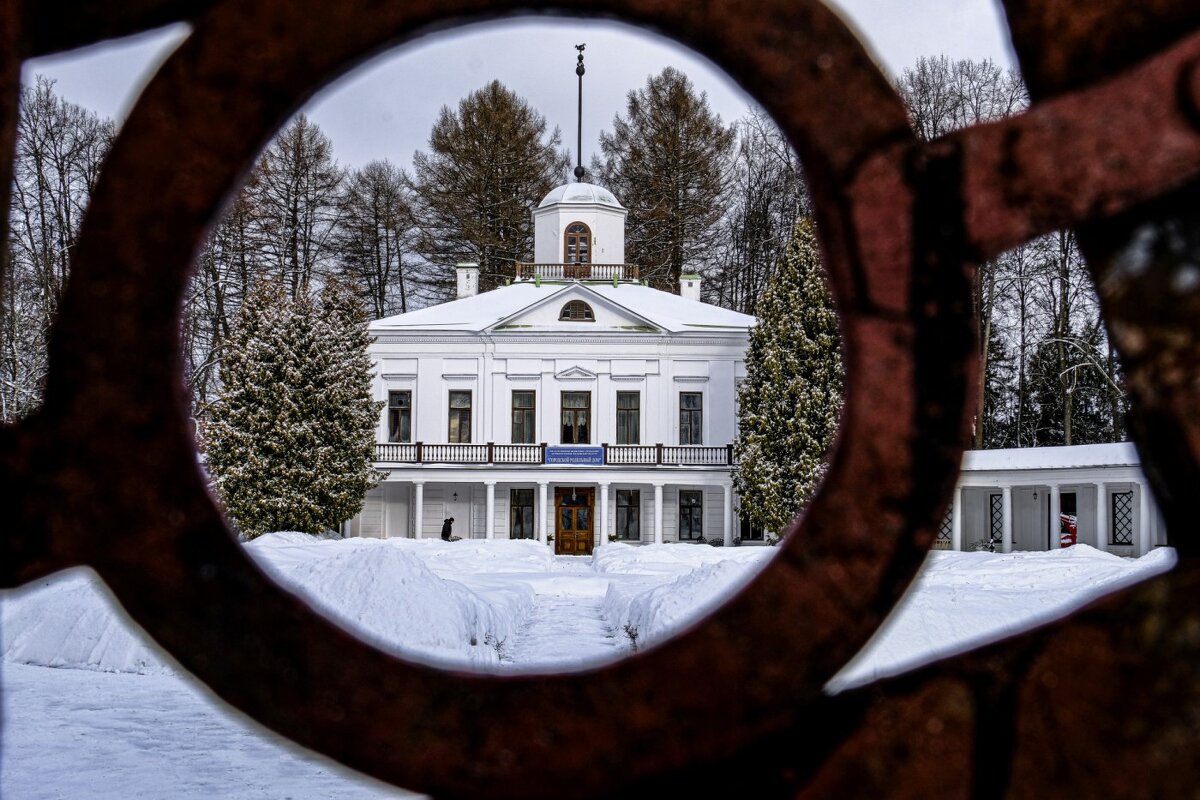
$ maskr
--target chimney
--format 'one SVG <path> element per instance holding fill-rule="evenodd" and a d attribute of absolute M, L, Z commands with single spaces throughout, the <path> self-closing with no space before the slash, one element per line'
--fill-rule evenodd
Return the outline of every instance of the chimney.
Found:
<path fill-rule="evenodd" d="M 686 273 L 681 275 L 680 280 L 680 288 L 679 293 L 682 298 L 698 302 L 701 302 L 701 276 L 697 274 L 692 274 Z"/>
<path fill-rule="evenodd" d="M 456 264 L 457 282 L 457 298 L 471 297 L 479 293 L 479 266 L 477 262 L 464 262 Z"/>

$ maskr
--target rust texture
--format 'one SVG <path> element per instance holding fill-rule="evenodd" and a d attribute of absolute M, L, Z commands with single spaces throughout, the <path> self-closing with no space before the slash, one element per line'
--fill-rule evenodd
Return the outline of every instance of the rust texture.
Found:
<path fill-rule="evenodd" d="M 844 23 L 817 0 L 691 3 L 684 0 L 502 0 L 137 2 L 123 5 L 0 1 L 2 169 L 10 170 L 20 59 L 186 18 L 195 30 L 152 79 L 113 146 L 81 232 L 54 336 L 45 405 L 35 416 L 0 432 L 0 586 L 15 586 L 69 565 L 92 565 L 135 620 L 214 693 L 272 729 L 373 776 L 440 797 L 596 797 L 672 791 L 786 797 L 1194 796 L 1200 783 L 1200 620 L 1195 537 L 1182 500 L 1195 496 L 1200 471 L 1199 293 L 1180 292 L 1176 275 L 1200 250 L 1199 14 L 1190 0 L 1013 0 L 1005 5 L 1035 105 L 1024 115 L 925 144 L 915 141 L 898 98 Z M 447 671 L 387 656 L 343 632 L 270 582 L 245 556 L 221 520 L 196 469 L 177 352 L 179 301 L 204 230 L 278 126 L 316 90 L 372 54 L 436 29 L 528 10 L 601 14 L 666 31 L 716 62 L 763 104 L 796 145 L 810 179 L 825 258 L 843 318 L 848 404 L 827 482 L 765 571 L 735 598 L 678 638 L 615 665 L 572 675 L 496 677 Z M 1078 227 L 1135 400 L 1132 429 L 1182 560 L 1175 571 L 1054 625 L 862 690 L 827 698 L 821 686 L 870 638 L 915 575 L 950 496 L 972 413 L 969 388 L 976 370 L 968 289 L 976 262 L 1063 224 Z"/>

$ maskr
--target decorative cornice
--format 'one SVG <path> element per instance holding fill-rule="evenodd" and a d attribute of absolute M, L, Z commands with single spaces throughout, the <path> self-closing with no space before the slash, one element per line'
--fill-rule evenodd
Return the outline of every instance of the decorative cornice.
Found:
<path fill-rule="evenodd" d="M 469 340 L 481 348 L 490 343 L 496 345 L 511 342 L 539 342 L 549 346 L 561 344 L 608 345 L 632 345 L 657 346 L 678 344 L 689 347 L 704 346 L 743 346 L 748 339 L 746 333 L 725 337 L 701 337 L 666 333 L 659 333 L 634 336 L 628 334 L 596 335 L 581 336 L 577 334 L 565 334 L 561 331 L 540 333 L 512 333 L 477 335 Z M 377 337 L 377 344 L 464 344 L 464 337 L 452 337 L 433 335 L 420 335 L 416 336 L 400 335 L 392 337 Z"/>
<path fill-rule="evenodd" d="M 677 375 L 672 377 L 674 381 L 680 383 L 705 383 L 709 382 L 709 376 L 699 376 Z"/>
<path fill-rule="evenodd" d="M 648 376 L 644 375 L 611 375 L 610 379 L 615 382 L 644 382 Z"/>
<path fill-rule="evenodd" d="M 416 373 L 381 373 L 380 378 L 387 380 L 414 380 L 418 377 Z"/>
<path fill-rule="evenodd" d="M 445 380 L 474 381 L 478 381 L 478 375 L 474 373 L 443 373 L 441 377 Z"/>

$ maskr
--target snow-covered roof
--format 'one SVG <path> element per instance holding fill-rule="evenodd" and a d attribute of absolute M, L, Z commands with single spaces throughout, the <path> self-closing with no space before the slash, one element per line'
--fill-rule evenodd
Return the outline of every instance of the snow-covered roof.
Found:
<path fill-rule="evenodd" d="M 970 450 L 963 455 L 962 471 L 988 471 L 1139 466 L 1140 461 L 1134 445 L 1128 442 L 1068 446 L 983 450 Z"/>
<path fill-rule="evenodd" d="M 575 182 L 561 185 L 551 190 L 539 203 L 539 208 L 558 203 L 583 204 L 597 204 L 606 205 L 619 209 L 623 208 L 612 193 L 601 187 L 585 182 Z"/>
<path fill-rule="evenodd" d="M 464 298 L 375 321 L 370 326 L 371 333 L 439 331 L 481 332 L 508 323 L 525 311 L 548 302 L 560 294 L 560 302 L 575 294 L 586 301 L 606 303 L 628 313 L 638 327 L 648 325 L 672 333 L 711 333 L 721 331 L 746 331 L 757 322 L 752 316 L 685 298 L 640 284 L 600 282 L 546 282 L 519 281 L 506 286 Z M 513 325 L 524 333 L 545 330 L 563 331 L 564 324 L 556 324 L 551 327 L 532 325 Z M 585 323 L 580 332 L 593 333 L 606 330 L 603 323 Z M 607 329 L 613 332 L 628 332 L 630 325 L 625 323 Z M 572 328 L 581 324 L 564 323 Z"/>

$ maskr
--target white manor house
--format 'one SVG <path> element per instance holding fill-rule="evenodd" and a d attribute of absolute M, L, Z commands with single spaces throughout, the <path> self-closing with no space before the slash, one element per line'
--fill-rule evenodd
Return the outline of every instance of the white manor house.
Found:
<path fill-rule="evenodd" d="M 608 538 L 634 543 L 763 541 L 763 532 L 743 523 L 731 480 L 737 385 L 745 374 L 745 355 L 755 318 L 700 302 L 700 277 L 683 275 L 678 295 L 640 284 L 636 266 L 624 263 L 625 208 L 604 188 L 581 182 L 556 187 L 534 209 L 535 263 L 517 265 L 516 281 L 480 294 L 477 265 L 459 264 L 457 300 L 371 323 L 376 397 L 386 403 L 377 432 L 376 467 L 385 476 L 344 531 L 352 536 L 428 538 L 440 536 L 444 520 L 454 518 L 452 534 L 464 538 L 533 538 L 554 543 L 555 553 L 584 555 Z M 1166 542 L 1166 533 L 1132 445 L 1122 444 L 969 452 L 935 549 L 967 549 L 989 540 L 996 551 L 1052 549 L 1079 541 L 1120 555 L 1139 556 Z"/>
<path fill-rule="evenodd" d="M 556 554 L 586 554 L 609 537 L 628 542 L 712 541 L 733 544 L 737 511 L 731 478 L 732 444 L 736 429 L 735 389 L 742 376 L 752 317 L 700 302 L 700 277 L 683 275 L 678 295 L 640 284 L 636 267 L 624 263 L 625 210 L 608 190 L 581 181 L 554 188 L 533 212 L 536 263 L 519 265 L 513 283 L 480 294 L 478 268 L 470 263 L 458 267 L 458 297 L 451 302 L 375 321 L 370 328 L 377 397 L 387 403 L 378 428 L 377 467 L 387 477 L 367 495 L 362 512 L 348 525 L 351 536 L 437 538 L 446 518 L 454 518 L 453 535 L 465 538 L 553 538 Z"/>

